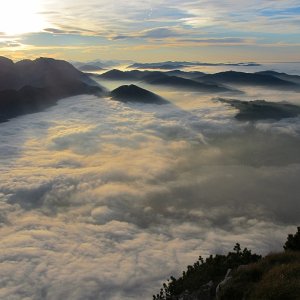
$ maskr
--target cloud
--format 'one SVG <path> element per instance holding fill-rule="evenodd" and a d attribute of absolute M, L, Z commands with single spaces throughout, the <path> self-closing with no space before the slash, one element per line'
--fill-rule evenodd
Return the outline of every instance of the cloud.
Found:
<path fill-rule="evenodd" d="M 185 33 L 182 32 L 177 29 L 169 28 L 160 27 L 162 28 L 155 28 L 144 30 L 143 31 L 125 35 L 117 35 L 112 37 L 113 40 L 130 39 L 142 38 L 147 39 L 164 39 L 181 36 Z"/>
<path fill-rule="evenodd" d="M 173 29 L 167 28 L 153 28 L 155 29 L 151 29 L 143 31 L 140 36 L 146 38 L 151 38 L 156 39 L 173 37 L 182 35 L 182 33 L 180 33 L 177 31 Z"/>
<path fill-rule="evenodd" d="M 39 47 L 57 47 L 61 46 L 70 47 L 77 47 L 79 50 L 87 46 L 92 47 L 94 46 L 105 45 L 107 40 L 101 36 L 93 35 L 88 35 L 76 34 L 75 32 L 71 33 L 71 31 L 59 30 L 59 33 L 54 30 L 49 28 L 49 29 L 43 32 L 37 33 L 33 33 L 24 35 L 20 38 L 20 42 L 25 45 L 29 45 Z"/>
<path fill-rule="evenodd" d="M 14 295 L 15 299 L 58 299 L 62 298 L 83 299 L 138 299 L 151 296 L 170 275 L 179 275 L 183 268 L 197 259 L 199 255 L 229 251 L 236 242 L 264 253 L 271 249 L 280 249 L 288 232 L 294 231 L 299 215 L 298 195 L 300 191 L 297 183 L 300 173 L 298 151 L 299 147 L 300 121 L 261 122 L 254 125 L 234 121 L 235 110 L 203 94 L 163 91 L 156 92 L 181 106 L 169 105 L 161 106 L 123 103 L 91 96 L 80 96 L 66 99 L 44 112 L 24 116 L 1 124 L 0 171 L 1 177 L 0 186 L 1 278 L 0 297 L 5 300 Z"/>
<path fill-rule="evenodd" d="M 20 43 L 13 41 L 9 42 L 11 41 L 7 41 L 3 42 L 0 42 L 0 48 L 13 48 L 20 47 L 21 45 Z"/>
<path fill-rule="evenodd" d="M 241 45 L 245 45 L 250 43 L 254 43 L 256 41 L 242 38 L 236 38 L 226 37 L 224 38 L 207 38 L 183 39 L 177 40 L 177 42 L 186 43 L 204 44 L 209 45 L 227 45 L 225 44 L 230 45 L 234 44 Z"/>
<path fill-rule="evenodd" d="M 74 24 L 75 18 L 82 25 L 90 24 L 90 30 L 96 31 L 100 28 L 107 32 L 112 31 L 122 32 L 127 32 L 131 34 L 136 31 L 148 30 L 152 28 L 167 28 L 171 26 L 177 26 L 190 31 L 191 36 L 200 32 L 191 28 L 192 27 L 203 27 L 212 26 L 216 32 L 224 32 L 225 29 L 230 30 L 242 30 L 252 28 L 252 32 L 262 31 L 265 32 L 276 32 L 275 29 L 289 33 L 297 28 L 293 24 L 298 18 L 297 10 L 298 8 L 297 2 L 293 0 L 276 2 L 269 2 L 253 1 L 248 3 L 232 1 L 208 1 L 204 0 L 198 1 L 184 1 L 154 0 L 150 2 L 141 3 L 137 1 L 126 2 L 122 0 L 116 5 L 115 1 L 110 2 L 102 1 L 88 0 L 87 3 L 74 5 L 71 1 L 60 2 L 54 0 L 45 2 L 44 7 L 44 11 L 53 11 L 53 21 L 49 15 L 50 22 L 59 26 Z M 279 17 L 281 18 L 280 24 L 276 24 L 273 20 Z M 65 15 L 66 10 L 69 15 Z M 188 29 L 186 25 L 191 26 Z M 55 6 L 56 10 L 52 10 Z"/>
<path fill-rule="evenodd" d="M 116 6 L 115 2 L 89 0 L 83 4 L 78 3 L 75 5 L 69 0 L 63 2 L 55 0 L 44 1 L 42 15 L 47 18 L 47 23 L 54 25 L 44 30 L 54 34 L 64 34 L 97 35 L 114 40 L 119 40 L 133 38 L 140 38 L 161 39 L 180 36 L 184 35 L 188 39 L 214 38 L 221 39 L 226 35 L 237 35 L 237 39 L 257 37 L 257 32 L 274 33 L 282 32 L 286 34 L 297 33 L 299 20 L 294 0 L 268 3 L 259 1 L 248 3 L 237 3 L 233 1 L 225 1 L 221 4 L 217 1 L 183 1 L 156 0 L 149 2 L 141 3 L 137 1 L 126 2 L 122 0 Z M 280 39 L 287 42 L 288 37 L 283 35 Z M 279 37 L 272 36 L 278 43 Z M 269 35 L 265 35 L 266 39 L 270 39 Z"/>
<path fill-rule="evenodd" d="M 274 47 L 272 59 L 277 60 L 282 59 L 283 54 L 297 60 L 297 53 L 296 48 L 300 42 L 298 35 L 299 23 L 299 4 L 295 0 L 279 1 L 253 1 L 248 3 L 232 1 L 202 1 L 189 0 L 185 1 L 155 0 L 143 2 L 137 1 L 104 1 L 88 0 L 83 2 L 48 0 L 42 0 L 40 4 L 39 16 L 48 24 L 43 31 L 36 34 L 27 33 L 10 38 L 21 38 L 24 42 L 23 52 L 13 52 L 14 56 L 19 57 L 26 51 L 32 56 L 48 55 L 72 58 L 78 60 L 83 60 L 83 54 L 91 59 L 98 59 L 100 54 L 106 58 L 123 56 L 125 51 L 128 59 L 133 59 L 137 54 L 145 56 L 144 60 L 150 60 L 158 50 L 164 61 L 168 59 L 168 51 L 164 48 L 173 47 L 173 56 L 181 56 L 180 60 L 190 58 L 197 59 L 196 46 L 210 46 L 210 49 L 203 49 L 203 58 L 209 60 L 220 59 L 220 50 L 217 46 L 229 46 L 222 49 L 222 55 L 232 60 L 241 55 L 239 46 L 243 45 L 247 51 L 242 51 L 243 57 L 238 60 L 270 59 L 268 51 L 263 51 L 262 47 Z"/>
<path fill-rule="evenodd" d="M 54 28 L 45 28 L 44 31 L 47 32 L 55 34 L 80 34 L 80 31 L 72 30 L 73 31 L 68 31 L 60 29 Z"/>
<path fill-rule="evenodd" d="M 81 35 L 85 35 L 85 34 L 89 35 L 94 34 L 92 35 L 97 35 L 97 33 L 91 30 L 88 30 L 83 28 L 72 26 L 64 26 L 60 28 L 45 28 L 44 31 L 47 32 L 54 34 L 68 34 Z"/>
<path fill-rule="evenodd" d="M 296 19 L 300 19 L 297 13 L 293 14 L 291 13 L 297 11 L 297 6 L 295 1 L 291 0 L 292 1 L 268 2 L 254 1 L 247 3 L 243 2 L 237 3 L 234 1 L 225 1 L 220 5 L 220 1 L 201 1 L 202 5 L 197 7 L 194 2 L 190 2 L 184 5 L 184 9 L 193 16 L 185 19 L 185 23 L 193 27 L 212 27 L 219 31 L 229 30 L 247 31 L 249 34 L 249 28 L 251 28 L 251 32 L 255 33 L 259 32 L 272 33 L 284 32 L 287 33 L 296 32 L 296 26 L 292 24 Z M 277 21 L 279 17 L 283 23 Z M 288 14 L 285 12 L 291 12 Z"/>

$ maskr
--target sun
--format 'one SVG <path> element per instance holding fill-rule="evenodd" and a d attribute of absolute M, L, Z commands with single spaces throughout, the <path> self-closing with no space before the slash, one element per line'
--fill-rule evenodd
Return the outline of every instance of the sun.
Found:
<path fill-rule="evenodd" d="M 4 33 L 7 35 L 15 35 L 27 33 L 32 32 L 37 32 L 41 30 L 46 27 L 47 23 L 43 16 L 40 12 L 42 10 L 41 3 L 43 1 L 35 0 L 2 0 L 0 8 L 0 32 Z"/>

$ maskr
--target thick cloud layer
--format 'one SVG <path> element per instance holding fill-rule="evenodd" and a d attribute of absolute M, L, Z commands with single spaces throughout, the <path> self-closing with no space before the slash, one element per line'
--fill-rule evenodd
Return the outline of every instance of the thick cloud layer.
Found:
<path fill-rule="evenodd" d="M 226 104 L 211 100 L 211 96 L 188 93 L 176 93 L 161 90 L 162 95 L 174 103 L 165 105 L 126 104 L 90 96 L 82 96 L 66 99 L 45 112 L 24 116 L 2 124 L 0 128 L 0 199 L 0 259 L 0 299 L 147 299 L 149 300 L 169 275 L 176 275 L 188 264 L 192 263 L 201 255 L 229 251 L 236 241 L 261 253 L 280 249 L 288 232 L 294 232 L 299 218 L 299 209 L 300 143 L 300 118 L 287 119 L 276 122 L 266 121 L 253 123 L 239 122 L 234 119 L 236 111 Z"/>

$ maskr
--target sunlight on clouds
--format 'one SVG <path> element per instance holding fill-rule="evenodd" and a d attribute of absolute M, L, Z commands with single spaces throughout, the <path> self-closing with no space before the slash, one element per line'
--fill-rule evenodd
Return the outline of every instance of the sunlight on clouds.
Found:
<path fill-rule="evenodd" d="M 160 90 L 159 94 L 174 104 L 160 106 L 123 103 L 93 96 L 78 96 L 63 100 L 46 111 L 17 118 L 0 126 L 0 228 L 1 276 L 0 299 L 10 299 L 10 295 L 16 295 L 15 299 L 98 299 L 117 300 L 148 299 L 161 284 L 162 280 L 179 272 L 200 255 L 228 251 L 236 241 L 258 252 L 281 248 L 280 241 L 294 229 L 294 224 L 298 219 L 296 198 L 299 193 L 298 181 L 300 170 L 298 152 L 290 149 L 299 149 L 299 132 L 297 136 L 273 132 L 275 125 L 287 129 L 291 128 L 288 121 L 260 125 L 253 133 L 253 125 L 241 125 L 233 119 L 233 110 L 223 104 L 212 101 L 210 96 Z M 253 144 L 257 151 L 253 161 Z M 281 150 L 285 155 L 276 156 Z"/>
<path fill-rule="evenodd" d="M 41 8 L 41 1 L 35 0 L 20 1 L 18 0 L 5 0 L 1 2 L 0 19 L 0 31 L 5 33 L 9 35 L 14 35 L 26 33 L 31 32 L 36 32 L 40 31 L 47 26 L 47 22 L 44 20 L 43 16 L 39 14 Z"/>
<path fill-rule="evenodd" d="M 193 0 L 185 1 L 173 0 L 129 1 L 121 0 L 117 1 L 93 0 L 80 1 L 68 0 L 61 1 L 55 0 L 47 0 L 11 1 L 3 0 L 0 15 L 0 38 L 5 38 L 0 44 L 0 55 L 9 56 L 13 59 L 32 58 L 43 56 L 49 56 L 68 60 L 83 61 L 114 58 L 144 61 L 173 60 L 229 61 L 285 61 L 287 56 L 292 61 L 299 61 L 299 16 L 297 9 L 297 1 L 290 0 L 282 1 L 243 1 L 237 2 L 232 0 L 224 1 Z"/>

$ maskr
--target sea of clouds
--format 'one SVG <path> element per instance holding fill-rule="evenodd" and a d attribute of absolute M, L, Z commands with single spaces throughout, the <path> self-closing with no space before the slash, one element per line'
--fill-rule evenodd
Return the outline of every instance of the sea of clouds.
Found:
<path fill-rule="evenodd" d="M 282 249 L 287 233 L 294 232 L 300 215 L 299 195 L 300 191 L 300 118 L 287 119 L 279 121 L 239 122 L 234 119 L 235 110 L 209 96 L 182 92 L 164 94 L 172 103 L 164 105 L 123 104 L 110 99 L 91 96 L 79 96 L 66 99 L 46 111 L 20 117 L 0 125 L 0 299 L 50 299 L 150 299 L 170 275 L 178 276 L 187 265 L 192 263 L 201 255 L 227 252 L 238 242 L 262 254 Z"/>

